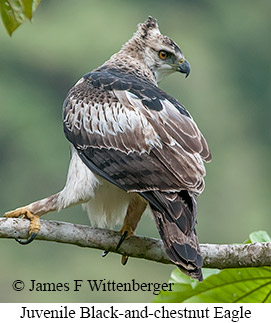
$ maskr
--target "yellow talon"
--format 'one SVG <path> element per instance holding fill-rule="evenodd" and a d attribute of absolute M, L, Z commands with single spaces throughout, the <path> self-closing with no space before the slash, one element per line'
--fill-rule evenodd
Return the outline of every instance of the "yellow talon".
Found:
<path fill-rule="evenodd" d="M 134 231 L 132 227 L 130 226 L 132 225 L 123 224 L 122 229 L 121 227 L 120 233 L 123 235 L 125 235 L 125 239 L 127 239 L 131 236 L 134 235 Z"/>
<path fill-rule="evenodd" d="M 123 255 L 121 259 L 121 262 L 123 266 L 127 264 L 129 258 L 130 257 L 126 256 Z"/>
<path fill-rule="evenodd" d="M 27 244 L 34 240 L 34 239 L 39 231 L 40 231 L 40 217 L 30 212 L 27 207 L 22 207 L 5 213 L 4 216 L 8 218 L 17 218 L 21 216 L 30 220 L 29 237 L 26 241 L 24 241 L 17 239 L 15 240 L 22 244 Z"/>
<path fill-rule="evenodd" d="M 120 239 L 116 248 L 116 252 L 119 249 L 124 240 L 129 238 L 130 236 L 134 234 L 134 233 L 131 228 L 132 227 L 127 226 L 124 224 L 120 231 L 121 235 L 122 234 Z"/>
<path fill-rule="evenodd" d="M 118 244 L 116 248 L 116 252 L 119 249 L 124 240 L 129 238 L 130 236 L 134 234 L 134 232 L 131 226 L 124 224 L 120 231 L 120 232 L 122 235 Z M 122 255 L 121 261 L 122 265 L 126 265 L 127 262 L 129 257 L 124 255 Z"/>

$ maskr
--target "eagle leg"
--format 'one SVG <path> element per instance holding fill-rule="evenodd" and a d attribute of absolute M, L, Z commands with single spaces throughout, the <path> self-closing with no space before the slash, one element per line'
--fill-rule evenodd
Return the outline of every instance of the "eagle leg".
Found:
<path fill-rule="evenodd" d="M 122 228 L 121 228 L 120 232 L 122 233 L 121 237 L 116 248 L 116 252 L 119 249 L 125 239 L 127 239 L 132 235 L 134 235 L 137 226 L 145 209 L 146 209 L 147 203 L 143 198 L 138 195 L 136 195 L 136 196 L 129 204 Z M 123 255 L 121 261 L 122 265 L 126 265 L 126 264 L 128 260 L 128 256 Z"/>
<path fill-rule="evenodd" d="M 30 212 L 27 207 L 21 207 L 11 211 L 7 212 L 3 215 L 8 218 L 17 218 L 21 216 L 23 216 L 23 218 L 29 219 L 30 223 L 29 236 L 27 240 L 21 240 L 16 238 L 15 240 L 21 244 L 28 244 L 32 242 L 35 238 L 37 234 L 40 230 L 40 217 Z"/>
<path fill-rule="evenodd" d="M 132 235 L 134 235 L 137 225 L 140 220 L 142 215 L 146 208 L 147 204 L 146 200 L 141 197 L 142 196 L 136 195 L 130 202 L 125 216 L 123 225 L 120 231 L 121 235 L 121 237 L 117 245 L 116 250 L 117 251 L 121 246 L 124 240 L 129 238 Z M 122 255 L 121 262 L 125 266 L 128 260 L 128 256 L 126 256 Z M 103 257 L 104 257 L 110 252 L 108 251 L 103 251 L 102 256 Z"/>
<path fill-rule="evenodd" d="M 14 239 L 21 244 L 28 244 L 34 240 L 40 230 L 40 216 L 41 216 L 49 212 L 54 211 L 61 208 L 58 203 L 58 198 L 61 192 L 60 192 L 38 201 L 37 201 L 30 204 L 5 213 L 4 216 L 8 218 L 17 218 L 21 216 L 26 219 L 30 220 L 29 236 L 27 240 Z"/>

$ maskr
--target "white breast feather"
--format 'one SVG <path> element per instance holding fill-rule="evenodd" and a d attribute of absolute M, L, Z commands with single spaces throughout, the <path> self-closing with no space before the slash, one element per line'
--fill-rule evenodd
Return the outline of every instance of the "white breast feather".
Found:
<path fill-rule="evenodd" d="M 69 168 L 66 183 L 63 189 L 60 193 L 58 199 L 58 205 L 59 210 L 67 207 L 73 205 L 81 203 L 88 200 L 94 196 L 95 189 L 100 185 L 100 182 L 96 175 L 90 171 L 86 165 L 82 162 L 76 151 L 74 147 L 71 147 L 71 156 Z"/>
<path fill-rule="evenodd" d="M 87 203 L 83 204 L 83 208 L 87 211 L 90 221 L 93 226 L 102 227 L 107 227 L 112 229 L 115 225 L 123 223 L 124 218 L 126 214 L 129 203 L 133 198 L 136 193 L 128 193 L 120 189 L 114 185 L 107 181 L 100 178 L 100 184 L 95 191 L 95 196 L 88 201 Z"/>
<path fill-rule="evenodd" d="M 71 158 L 67 178 L 66 185 L 60 193 L 58 197 L 58 210 L 77 204 L 82 203 L 83 208 L 87 211 L 90 221 L 93 226 L 114 228 L 112 226 L 123 222 L 124 217 L 125 217 L 129 202 L 133 199 L 135 193 L 127 193 L 109 182 L 94 174 L 81 160 L 73 146 L 71 149 Z"/>

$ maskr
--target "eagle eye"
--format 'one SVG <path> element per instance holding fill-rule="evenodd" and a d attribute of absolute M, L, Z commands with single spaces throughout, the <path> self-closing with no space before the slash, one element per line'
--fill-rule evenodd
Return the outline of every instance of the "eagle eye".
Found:
<path fill-rule="evenodd" d="M 163 50 L 159 51 L 158 55 L 160 59 L 165 60 L 169 55 L 169 53 Z"/>

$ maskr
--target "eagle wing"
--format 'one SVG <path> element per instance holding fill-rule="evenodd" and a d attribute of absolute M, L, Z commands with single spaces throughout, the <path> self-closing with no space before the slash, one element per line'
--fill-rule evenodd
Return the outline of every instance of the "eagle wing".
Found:
<path fill-rule="evenodd" d="M 100 69 L 85 75 L 70 91 L 63 105 L 63 121 L 65 134 L 69 141 L 73 144 L 82 160 L 91 170 L 127 192 L 137 192 L 149 201 L 154 212 L 157 225 L 168 254 L 173 261 L 192 273 L 198 278 L 202 261 L 194 228 L 196 219 L 195 197 L 203 191 L 205 170 L 202 160 L 211 161 L 211 156 L 206 141 L 186 109 L 176 100 L 151 83 L 130 74 L 121 72 L 115 69 Z"/>
<path fill-rule="evenodd" d="M 64 130 L 67 138 L 76 148 L 84 162 L 89 161 L 94 171 L 116 185 L 127 191 L 147 191 L 151 190 L 172 191 L 186 189 L 199 193 L 203 190 L 205 170 L 202 159 L 208 162 L 211 158 L 207 143 L 193 120 L 183 106 L 151 83 L 136 79 L 135 77 L 109 72 L 102 71 L 87 74 L 71 89 L 64 103 L 63 110 L 63 116 Z"/>

